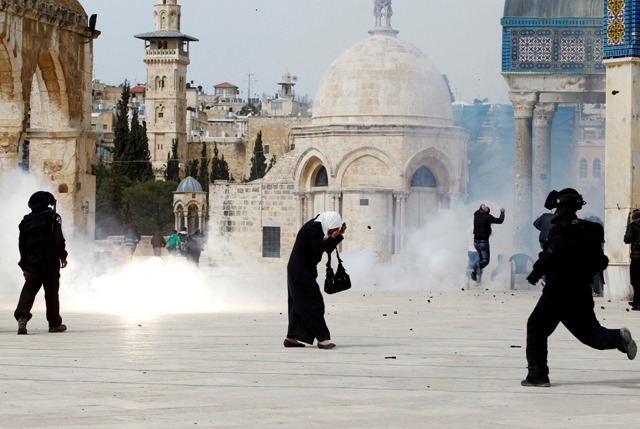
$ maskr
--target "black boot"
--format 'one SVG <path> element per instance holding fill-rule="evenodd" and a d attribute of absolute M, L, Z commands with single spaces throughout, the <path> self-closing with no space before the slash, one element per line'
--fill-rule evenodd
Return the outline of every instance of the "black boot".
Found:
<path fill-rule="evenodd" d="M 19 318 L 21 319 L 18 319 L 18 329 L 17 334 L 20 335 L 27 335 L 27 319 L 23 318 Z"/>
<path fill-rule="evenodd" d="M 525 379 L 521 381 L 521 386 L 532 387 L 550 387 L 550 381 L 548 376 L 540 376 L 534 377 L 528 374 Z"/>
<path fill-rule="evenodd" d="M 620 343 L 618 349 L 624 353 L 626 353 L 629 359 L 632 360 L 634 359 L 637 353 L 637 346 L 635 342 L 632 338 L 630 331 L 626 328 L 622 328 L 619 332 L 620 332 Z"/>

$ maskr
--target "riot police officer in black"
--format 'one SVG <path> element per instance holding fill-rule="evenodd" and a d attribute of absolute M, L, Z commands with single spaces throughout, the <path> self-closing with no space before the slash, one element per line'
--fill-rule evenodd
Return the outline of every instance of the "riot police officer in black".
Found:
<path fill-rule="evenodd" d="M 608 329 L 600 325 L 594 312 L 594 303 L 590 283 L 596 273 L 604 270 L 608 263 L 608 259 L 601 250 L 604 239 L 604 230 L 601 224 L 578 219 L 576 213 L 585 203 L 581 195 L 573 189 L 569 188 L 558 191 L 551 191 L 544 206 L 549 210 L 557 209 L 548 238 L 548 246 L 540 255 L 527 279 L 531 284 L 536 284 L 544 274 L 546 281 L 542 294 L 527 323 L 527 338 L 526 355 L 528 363 L 528 374 L 521 384 L 525 386 L 550 387 L 549 370 L 547 363 L 547 341 L 560 322 L 582 343 L 599 350 L 617 349 L 626 354 L 629 359 L 634 359 L 637 351 L 636 344 L 627 328 L 617 329 Z"/>
<path fill-rule="evenodd" d="M 67 266 L 67 252 L 65 248 L 65 241 L 61 227 L 62 219 L 55 211 L 56 200 L 50 192 L 38 191 L 29 198 L 28 205 L 32 212 L 24 217 L 19 226 L 20 233 L 19 242 L 20 260 L 18 264 L 22 269 L 25 281 L 14 316 L 18 322 L 18 334 L 27 334 L 27 323 L 32 317 L 31 310 L 38 292 L 42 286 L 45 292 L 46 314 L 49 326 L 49 332 L 64 332 L 67 328 L 63 323 L 59 311 L 59 287 L 60 269 Z"/>

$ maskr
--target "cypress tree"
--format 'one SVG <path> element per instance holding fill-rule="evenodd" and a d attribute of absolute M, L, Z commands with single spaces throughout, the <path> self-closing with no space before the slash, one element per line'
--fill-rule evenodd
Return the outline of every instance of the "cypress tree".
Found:
<path fill-rule="evenodd" d="M 209 161 L 207 158 L 207 152 L 206 143 L 203 142 L 202 145 L 200 161 L 200 167 L 197 179 L 200 184 L 205 192 L 207 192 L 209 185 L 209 170 L 208 172 Z"/>
<path fill-rule="evenodd" d="M 260 130 L 257 135 L 251 160 L 251 168 L 249 178 L 248 180 L 251 181 L 264 177 L 266 173 L 266 158 L 264 154 L 262 140 L 262 131 Z"/>
<path fill-rule="evenodd" d="M 172 141 L 172 151 L 170 157 L 168 154 L 167 167 L 165 173 L 165 179 L 168 181 L 180 182 L 179 160 L 178 157 L 178 146 L 179 140 L 175 137 Z"/>
<path fill-rule="evenodd" d="M 219 151 L 217 147 L 217 143 L 214 142 L 214 153 L 213 157 L 211 161 L 211 182 L 214 182 L 216 180 L 229 180 L 229 170 L 228 165 L 224 158 L 224 153 L 220 159 L 219 155 Z"/>
<path fill-rule="evenodd" d="M 129 82 L 125 80 L 122 87 L 121 98 L 117 103 L 114 130 L 114 165 L 116 169 L 121 169 L 121 163 L 123 155 L 126 149 L 130 133 L 128 111 L 129 111 L 130 89 Z"/>

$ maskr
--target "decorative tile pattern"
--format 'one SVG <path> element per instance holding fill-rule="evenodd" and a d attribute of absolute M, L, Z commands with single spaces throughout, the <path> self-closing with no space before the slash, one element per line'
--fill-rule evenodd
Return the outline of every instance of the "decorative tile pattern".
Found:
<path fill-rule="evenodd" d="M 640 0 L 604 0 L 606 15 L 604 26 L 604 50 L 603 54 L 605 59 L 624 58 L 640 58 L 640 39 L 636 36 L 640 31 Z"/>
<path fill-rule="evenodd" d="M 521 37 L 519 44 L 519 56 L 521 61 L 532 62 L 547 62 L 551 61 L 552 55 L 552 41 L 550 37 Z"/>
<path fill-rule="evenodd" d="M 625 0 L 610 0 L 607 5 L 607 44 L 610 46 L 620 45 L 624 43 L 626 31 L 625 23 L 626 19 L 626 15 Z"/>
<path fill-rule="evenodd" d="M 603 62 L 603 19 L 591 18 L 559 18 L 555 19 L 533 18 L 503 18 L 503 72 L 552 72 L 594 74 L 600 74 L 605 72 Z"/>
<path fill-rule="evenodd" d="M 562 62 L 568 62 L 581 63 L 585 62 L 586 58 L 585 43 L 585 39 L 577 37 L 568 37 L 560 39 L 560 56 L 559 60 Z"/>

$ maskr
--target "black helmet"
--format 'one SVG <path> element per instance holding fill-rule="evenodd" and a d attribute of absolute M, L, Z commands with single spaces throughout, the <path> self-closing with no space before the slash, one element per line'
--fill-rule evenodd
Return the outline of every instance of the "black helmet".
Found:
<path fill-rule="evenodd" d="M 555 208 L 562 207 L 574 210 L 580 210 L 586 203 L 578 192 L 572 188 L 566 188 L 558 192 L 554 190 L 549 193 L 545 202 L 545 208 L 551 210 Z"/>
<path fill-rule="evenodd" d="M 33 211 L 40 211 L 44 210 L 50 206 L 54 205 L 56 201 L 54 197 L 51 193 L 44 191 L 36 191 L 29 199 L 28 204 L 29 208 Z"/>

